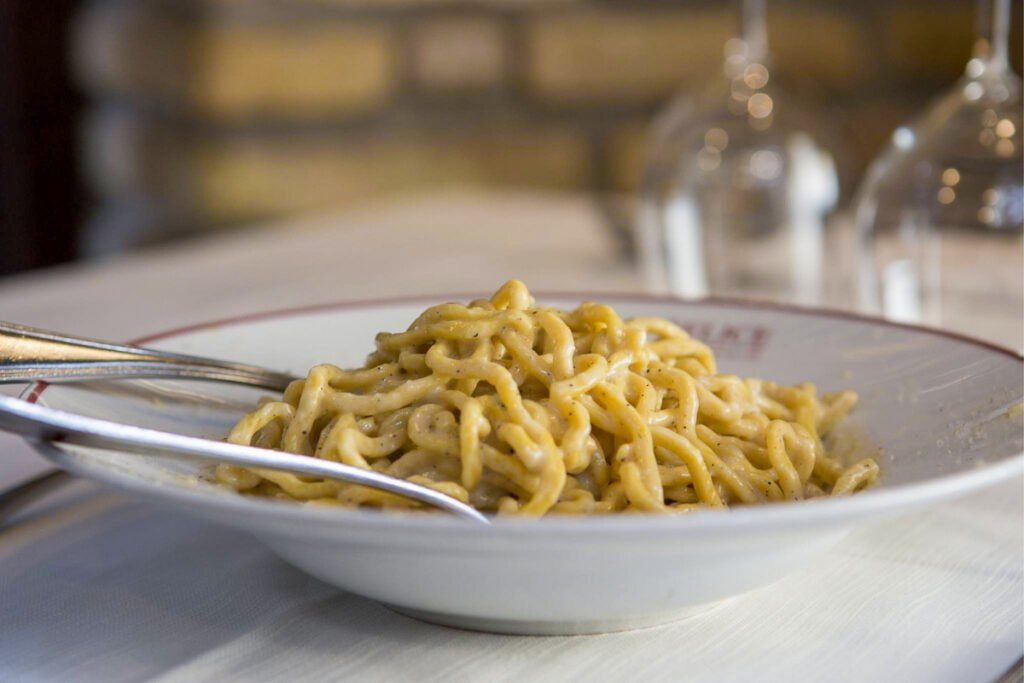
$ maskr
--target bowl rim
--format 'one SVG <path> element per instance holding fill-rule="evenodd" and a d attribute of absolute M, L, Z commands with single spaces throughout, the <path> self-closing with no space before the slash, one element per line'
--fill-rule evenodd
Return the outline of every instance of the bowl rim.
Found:
<path fill-rule="evenodd" d="M 447 515 L 385 511 L 370 509 L 325 508 L 243 496 L 213 495 L 188 487 L 156 484 L 141 477 L 99 467 L 89 469 L 89 475 L 137 494 L 261 518 L 310 523 L 316 528 L 353 524 L 376 532 L 395 529 L 482 534 L 541 535 L 548 538 L 626 531 L 643 536 L 673 532 L 712 533 L 730 529 L 757 530 L 767 527 L 792 526 L 809 527 L 833 524 L 847 519 L 891 514 L 977 491 L 1024 473 L 1024 451 L 966 470 L 888 488 L 872 489 L 853 496 L 759 506 L 738 506 L 723 510 L 701 510 L 682 515 L 632 515 L 554 516 L 536 520 L 492 517 L 492 526 L 479 525 Z M 687 298 L 646 293 L 541 291 L 533 293 L 536 299 L 600 298 L 612 301 L 761 310 L 851 321 L 882 327 L 890 327 L 942 337 L 1010 357 L 1024 365 L 1024 356 L 1011 349 L 957 332 L 885 319 L 838 309 L 727 297 Z M 346 300 L 270 309 L 190 324 L 138 337 L 127 343 L 140 345 L 222 327 L 319 314 L 405 306 L 442 301 L 461 301 L 488 296 L 478 292 Z M 32 443 L 36 451 L 65 469 L 78 470 L 75 456 L 51 443 Z M 40 400 L 50 384 L 42 381 L 29 386 L 21 397 L 32 404 Z"/>

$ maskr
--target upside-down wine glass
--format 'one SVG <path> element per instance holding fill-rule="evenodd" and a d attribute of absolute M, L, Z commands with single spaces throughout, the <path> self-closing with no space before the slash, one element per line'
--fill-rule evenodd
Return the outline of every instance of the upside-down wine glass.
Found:
<path fill-rule="evenodd" d="M 1021 126 L 1022 114 L 1021 79 L 1010 67 L 1007 53 L 1011 0 L 977 0 L 977 37 L 963 77 L 929 106 L 914 122 L 896 129 L 886 150 L 871 165 L 857 194 L 853 212 L 856 234 L 860 244 L 857 292 L 861 309 L 897 320 L 943 326 L 994 340 L 1018 350 L 1024 345 L 1024 208 Z"/>
<path fill-rule="evenodd" d="M 639 253 L 649 289 L 686 296 L 731 295 L 818 304 L 824 294 L 825 217 L 838 199 L 838 179 L 831 153 L 820 144 L 819 125 L 800 105 L 792 93 L 781 89 L 767 47 L 764 0 L 747 0 L 741 3 L 741 36 L 726 42 L 724 70 L 703 87 L 677 96 L 653 124 L 638 217 Z"/>

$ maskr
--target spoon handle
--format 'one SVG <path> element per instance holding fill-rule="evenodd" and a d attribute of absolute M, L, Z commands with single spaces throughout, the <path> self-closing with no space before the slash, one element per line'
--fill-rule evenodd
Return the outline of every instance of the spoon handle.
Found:
<path fill-rule="evenodd" d="M 0 321 L 0 383 L 24 383 L 42 380 L 56 382 L 108 378 L 171 378 L 216 380 L 282 391 L 295 378 L 287 374 L 255 366 L 81 338 Z"/>
<path fill-rule="evenodd" d="M 57 410 L 6 396 L 0 396 L 0 430 L 12 432 L 33 441 L 66 443 L 110 449 L 142 455 L 160 455 L 180 457 L 212 463 L 265 468 L 332 479 L 365 486 L 406 498 L 412 499 L 474 521 L 488 523 L 487 518 L 473 508 L 449 496 L 432 489 L 372 471 L 321 459 L 165 432 L 116 423 Z"/>

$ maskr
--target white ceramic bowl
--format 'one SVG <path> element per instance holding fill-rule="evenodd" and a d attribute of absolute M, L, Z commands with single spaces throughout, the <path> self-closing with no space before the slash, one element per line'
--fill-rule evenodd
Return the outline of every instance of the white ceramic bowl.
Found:
<path fill-rule="evenodd" d="M 1022 359 L 1009 351 L 952 335 L 844 315 L 735 302 L 700 302 L 601 296 L 625 315 L 659 315 L 682 323 L 713 346 L 723 371 L 786 382 L 813 381 L 823 390 L 854 388 L 862 399 L 848 424 L 860 437 L 881 447 L 882 482 L 875 489 L 847 498 L 693 513 L 683 516 L 623 516 L 498 521 L 489 529 L 439 514 L 326 509 L 240 496 L 197 479 L 198 467 L 182 462 L 71 446 L 42 447 L 43 453 L 62 467 L 255 535 L 290 563 L 327 582 L 428 621 L 480 630 L 536 634 L 600 632 L 646 626 L 672 620 L 775 580 L 835 546 L 854 525 L 978 491 L 1024 471 L 1022 448 Z M 354 366 L 364 361 L 377 331 L 403 329 L 430 301 L 410 299 L 269 313 L 174 331 L 141 341 L 159 348 L 245 361 L 300 373 L 319 361 Z M 52 386 L 30 395 L 47 406 L 182 433 L 219 437 L 256 398 L 252 390 L 202 383 L 156 381 Z M 579 296 L 540 296 L 543 302 L 564 307 L 576 306 Z"/>

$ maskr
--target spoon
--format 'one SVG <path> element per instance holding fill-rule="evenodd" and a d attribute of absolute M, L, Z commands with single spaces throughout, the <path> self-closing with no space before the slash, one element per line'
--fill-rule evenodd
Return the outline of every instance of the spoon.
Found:
<path fill-rule="evenodd" d="M 327 478 L 365 486 L 430 505 L 461 517 L 488 524 L 487 518 L 474 508 L 438 491 L 373 471 L 306 456 L 182 435 L 122 424 L 57 410 L 11 397 L 0 396 L 0 430 L 12 432 L 34 441 L 64 443 L 112 449 L 143 455 L 161 454 L 215 463 L 272 469 Z M 286 374 L 253 366 L 68 336 L 0 321 L 0 383 L 46 381 L 71 381 L 105 378 L 187 378 L 213 380 L 281 390 L 294 378 Z"/>

